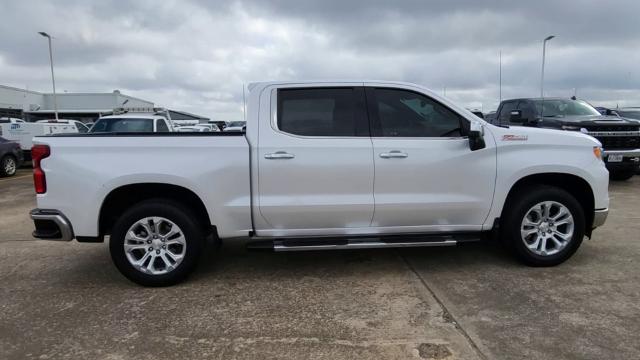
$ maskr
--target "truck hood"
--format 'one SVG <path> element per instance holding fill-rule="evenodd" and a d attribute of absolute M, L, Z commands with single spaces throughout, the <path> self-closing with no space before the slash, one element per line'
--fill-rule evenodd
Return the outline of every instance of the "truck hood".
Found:
<path fill-rule="evenodd" d="M 547 125 L 551 125 L 555 124 L 559 126 L 567 124 L 578 126 L 588 127 L 602 125 L 631 126 L 640 126 L 640 121 L 614 116 L 600 115 L 586 115 L 583 116 L 548 117 L 546 115 L 542 120 L 542 124 Z"/>
<path fill-rule="evenodd" d="M 577 131 L 568 131 L 556 129 L 521 126 L 500 127 L 489 124 L 491 133 L 493 134 L 497 143 L 505 145 L 525 144 L 579 146 L 588 146 L 590 147 L 603 145 L 595 138 Z"/>

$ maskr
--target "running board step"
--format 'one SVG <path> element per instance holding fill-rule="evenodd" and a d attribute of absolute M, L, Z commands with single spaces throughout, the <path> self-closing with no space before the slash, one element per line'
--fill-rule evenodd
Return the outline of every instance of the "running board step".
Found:
<path fill-rule="evenodd" d="M 247 247 L 251 250 L 270 250 L 278 252 L 299 251 L 333 250 L 356 249 L 395 248 L 426 247 L 454 246 L 461 242 L 469 242 L 482 240 L 479 234 L 465 234 L 460 236 L 441 235 L 401 236 L 375 237 L 333 238 L 279 239 L 255 241 L 248 243 Z"/>

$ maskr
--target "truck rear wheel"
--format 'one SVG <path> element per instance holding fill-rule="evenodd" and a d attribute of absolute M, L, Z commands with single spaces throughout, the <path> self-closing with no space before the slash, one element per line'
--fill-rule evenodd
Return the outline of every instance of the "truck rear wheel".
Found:
<path fill-rule="evenodd" d="M 526 189 L 508 202 L 502 224 L 502 237 L 504 242 L 521 261 L 530 266 L 552 266 L 557 265 L 567 260 L 574 254 L 581 244 L 585 233 L 585 218 L 583 209 L 576 199 L 569 193 L 559 188 L 548 186 L 537 186 Z"/>
<path fill-rule="evenodd" d="M 197 217 L 182 205 L 168 200 L 159 199 L 145 201 L 135 205 L 121 215 L 113 227 L 109 245 L 111 256 L 118 270 L 126 277 L 132 281 L 145 286 L 167 286 L 175 284 L 183 280 L 195 269 L 204 240 L 202 228 L 196 221 Z"/>

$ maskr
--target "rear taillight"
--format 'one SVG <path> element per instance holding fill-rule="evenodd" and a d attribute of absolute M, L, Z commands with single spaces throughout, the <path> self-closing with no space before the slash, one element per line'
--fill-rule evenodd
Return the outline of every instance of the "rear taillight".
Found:
<path fill-rule="evenodd" d="M 50 149 L 48 145 L 34 145 L 31 150 L 31 154 L 33 166 L 34 182 L 35 190 L 37 194 L 42 194 L 46 192 L 46 179 L 45 174 L 41 167 L 41 160 L 48 157 L 50 154 Z"/>

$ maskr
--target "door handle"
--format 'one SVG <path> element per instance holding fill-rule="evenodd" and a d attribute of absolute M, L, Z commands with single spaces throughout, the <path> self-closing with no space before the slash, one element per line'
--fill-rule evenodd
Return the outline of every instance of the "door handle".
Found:
<path fill-rule="evenodd" d="M 385 159 L 394 158 L 407 158 L 408 156 L 408 154 L 404 152 L 397 150 L 393 150 L 386 153 L 380 153 L 379 155 L 380 157 Z"/>
<path fill-rule="evenodd" d="M 284 151 L 277 151 L 277 152 L 265 154 L 264 157 L 266 159 L 291 159 L 295 158 L 295 155 L 293 154 L 288 153 Z"/>

